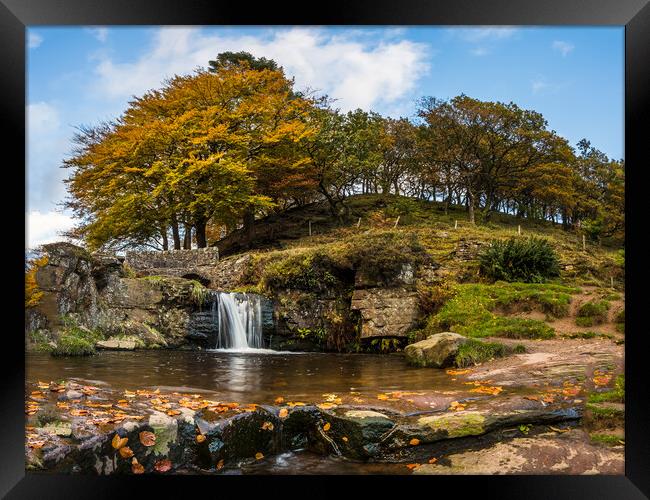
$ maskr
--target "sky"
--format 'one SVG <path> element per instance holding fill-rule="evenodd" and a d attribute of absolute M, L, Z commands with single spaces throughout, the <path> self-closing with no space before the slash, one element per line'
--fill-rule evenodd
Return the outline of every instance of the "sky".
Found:
<path fill-rule="evenodd" d="M 395 117 L 415 117 L 420 97 L 451 98 L 462 93 L 483 100 L 510 102 L 543 113 L 550 127 L 575 145 L 583 137 L 611 158 L 624 159 L 624 27 L 616 27 L 304 27 L 35 27 L 27 29 L 27 161 L 26 248 L 62 239 L 59 234 L 76 223 L 61 206 L 66 196 L 64 180 L 70 173 L 60 165 L 70 153 L 75 128 L 117 118 L 122 113 L 131 97 L 160 86 L 163 80 L 175 74 L 188 74 L 224 51 L 243 51 L 276 60 L 295 81 L 298 89 L 308 88 L 329 95 L 342 111 L 359 108 Z"/>

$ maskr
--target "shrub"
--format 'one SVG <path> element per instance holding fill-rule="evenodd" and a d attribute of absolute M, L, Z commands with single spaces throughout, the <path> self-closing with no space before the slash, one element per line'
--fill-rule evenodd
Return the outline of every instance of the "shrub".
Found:
<path fill-rule="evenodd" d="M 485 362 L 498 357 L 503 357 L 509 354 L 525 352 L 524 346 L 518 345 L 513 348 L 503 344 L 494 342 L 494 343 L 483 342 L 478 340 L 470 339 L 462 345 L 460 347 L 454 361 L 456 366 L 461 368 Z"/>
<path fill-rule="evenodd" d="M 101 336 L 90 330 L 77 324 L 73 318 L 65 317 L 63 320 L 63 328 L 59 331 L 59 336 L 56 342 L 56 347 L 50 351 L 51 355 L 56 356 L 83 356 L 95 354 L 95 344 L 97 340 L 100 340 Z"/>
<path fill-rule="evenodd" d="M 507 240 L 493 240 L 479 256 L 480 270 L 483 275 L 493 280 L 501 280 L 510 282 L 517 281 L 528 283 L 542 283 L 547 279 L 559 275 L 559 260 L 550 243 L 546 239 L 532 237 L 526 240 L 514 238 Z"/>
<path fill-rule="evenodd" d="M 578 310 L 576 319 L 575 321 L 578 326 L 592 326 L 596 324 L 601 324 L 607 320 L 607 313 L 610 307 L 610 302 L 603 300 L 598 301 L 593 300 L 583 304 Z"/>

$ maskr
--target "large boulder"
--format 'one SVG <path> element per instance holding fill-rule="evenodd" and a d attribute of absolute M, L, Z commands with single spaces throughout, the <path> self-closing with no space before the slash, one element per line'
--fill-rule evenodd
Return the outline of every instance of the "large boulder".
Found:
<path fill-rule="evenodd" d="M 408 362 L 413 365 L 423 367 L 430 367 L 443 368 L 452 365 L 455 357 L 459 349 L 468 339 L 458 334 L 451 332 L 444 332 L 429 336 L 428 338 L 419 342 L 406 346 L 404 351 Z"/>

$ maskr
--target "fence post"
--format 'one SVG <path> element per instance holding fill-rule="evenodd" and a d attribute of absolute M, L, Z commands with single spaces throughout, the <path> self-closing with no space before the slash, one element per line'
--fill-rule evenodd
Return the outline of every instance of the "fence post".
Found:
<path fill-rule="evenodd" d="M 582 236 L 582 244 L 583 250 L 586 250 L 586 238 L 584 234 Z"/>
<path fill-rule="evenodd" d="M 361 217 L 359 217 L 358 220 L 356 227 L 357 226 L 358 229 L 360 227 L 361 219 Z"/>
<path fill-rule="evenodd" d="M 310 219 L 309 222 L 309 236 L 312 236 L 312 224 Z"/>
<path fill-rule="evenodd" d="M 458 222 L 456 219 L 455 222 L 454 229 L 457 229 L 458 227 Z"/>
<path fill-rule="evenodd" d="M 401 216 L 398 216 L 395 222 L 394 227 L 395 228 L 396 228 L 399 222 Z"/>
<path fill-rule="evenodd" d="M 521 235 L 521 227 L 522 226 L 518 225 L 518 235 Z"/>

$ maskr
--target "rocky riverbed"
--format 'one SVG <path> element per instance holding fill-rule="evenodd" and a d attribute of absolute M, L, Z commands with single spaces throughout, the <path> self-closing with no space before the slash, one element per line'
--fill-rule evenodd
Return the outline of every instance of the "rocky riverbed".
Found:
<path fill-rule="evenodd" d="M 351 471 L 410 474 L 497 473 L 623 473 L 623 445 L 606 446 L 592 442 L 581 426 L 588 394 L 608 389 L 621 369 L 622 347 L 609 340 L 528 341 L 527 352 L 465 370 L 411 369 L 430 376 L 430 386 L 419 384 L 417 390 L 377 391 L 387 385 L 373 384 L 366 377 L 359 387 L 344 390 L 326 377 L 298 399 L 297 380 L 275 386 L 275 392 L 260 400 L 260 392 L 241 393 L 239 399 L 214 391 L 171 388 L 148 378 L 146 387 L 138 387 L 136 380 L 119 386 L 92 379 L 92 373 L 86 370 L 86 379 L 28 380 L 26 410 L 26 452 L 28 469 L 99 474 L 126 473 L 271 473 L 282 456 L 291 461 L 305 453 L 318 462 L 321 473 L 340 473 L 344 463 Z M 408 370 L 405 362 L 396 355 L 393 362 Z M 129 353 L 114 353 L 128 363 Z"/>

